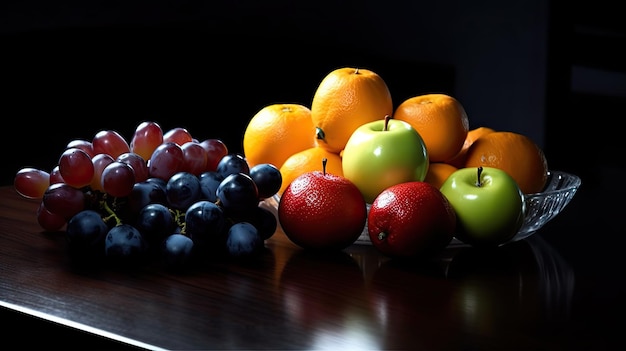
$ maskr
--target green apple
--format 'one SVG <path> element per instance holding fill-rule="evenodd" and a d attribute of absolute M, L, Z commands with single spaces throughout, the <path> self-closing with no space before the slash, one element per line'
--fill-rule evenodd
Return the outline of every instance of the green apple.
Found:
<path fill-rule="evenodd" d="M 383 190 L 393 185 L 410 181 L 423 181 L 427 173 L 429 164 L 427 150 L 423 140 L 419 134 L 409 123 L 386 116 L 385 119 L 370 122 L 360 126 L 351 135 L 343 151 L 342 158 L 343 175 L 358 187 L 367 203 L 371 203 Z"/>
<path fill-rule="evenodd" d="M 491 167 L 460 168 L 450 175 L 440 187 L 440 191 L 446 196 L 456 213 L 457 221 L 456 238 L 464 243 L 476 246 L 497 246 L 513 238 L 523 224 L 525 213 L 524 196 L 515 180 L 503 170 Z"/>

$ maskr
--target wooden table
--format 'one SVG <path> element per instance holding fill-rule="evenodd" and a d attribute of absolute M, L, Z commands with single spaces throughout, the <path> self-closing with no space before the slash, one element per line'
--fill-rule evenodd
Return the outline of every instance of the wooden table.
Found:
<path fill-rule="evenodd" d="M 449 248 L 434 260 L 417 264 L 400 264 L 380 256 L 371 245 L 354 245 L 335 255 L 314 255 L 300 249 L 289 241 L 280 230 L 266 243 L 267 250 L 254 262 L 217 262 L 180 275 L 150 266 L 130 271 L 106 269 L 85 269 L 73 266 L 65 253 L 63 233 L 43 233 L 34 218 L 38 202 L 21 198 L 10 186 L 0 187 L 0 304 L 3 308 L 3 333 L 25 344 L 41 341 L 52 347 L 94 347 L 99 342 L 117 348 L 174 349 L 438 349 L 524 349 L 541 350 L 600 349 L 619 335 L 618 321 L 623 315 L 622 293 L 623 265 L 611 264 L 621 261 L 616 248 L 602 249 L 611 256 L 608 260 L 589 240 L 577 239 L 590 228 L 598 228 L 603 221 L 582 219 L 580 214 L 595 206 L 588 206 L 584 187 L 567 210 L 531 238 L 486 253 L 466 247 Z M 15 334 L 24 331 L 23 322 L 28 326 L 26 339 Z M 45 334 L 40 324 L 55 332 Z"/>

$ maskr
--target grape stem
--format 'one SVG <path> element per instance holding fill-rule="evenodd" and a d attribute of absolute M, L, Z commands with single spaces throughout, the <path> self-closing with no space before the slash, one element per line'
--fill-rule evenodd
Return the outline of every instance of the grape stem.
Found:
<path fill-rule="evenodd" d="M 111 219 L 115 219 L 116 225 L 117 226 L 121 225 L 122 221 L 113 210 L 109 205 L 106 200 L 102 200 L 101 202 L 102 208 L 110 215 L 102 219 L 106 222 L 107 222 Z"/>
<path fill-rule="evenodd" d="M 180 234 L 186 234 L 185 212 L 177 209 L 174 210 L 170 209 L 169 210 L 173 217 L 177 225 L 181 228 L 180 232 L 182 233 Z"/>

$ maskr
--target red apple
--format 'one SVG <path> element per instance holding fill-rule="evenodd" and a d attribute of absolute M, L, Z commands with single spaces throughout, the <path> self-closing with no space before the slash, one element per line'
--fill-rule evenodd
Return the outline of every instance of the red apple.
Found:
<path fill-rule="evenodd" d="M 367 217 L 367 207 L 363 196 L 357 186 L 345 177 L 325 172 L 326 159 L 323 159 L 323 171 L 313 171 L 307 172 L 294 179 L 285 190 L 281 197 L 278 208 L 278 218 L 284 232 L 291 241 L 305 249 L 324 250 L 342 250 L 355 242 L 363 231 Z"/>
<path fill-rule="evenodd" d="M 383 190 L 375 199 L 371 206 L 367 223 L 368 233 L 373 246 L 386 256 L 403 259 L 428 257 L 438 253 L 446 247 L 452 240 L 456 226 L 456 214 L 445 196 L 436 188 L 428 183 L 420 181 L 413 181 L 394 185 Z"/>

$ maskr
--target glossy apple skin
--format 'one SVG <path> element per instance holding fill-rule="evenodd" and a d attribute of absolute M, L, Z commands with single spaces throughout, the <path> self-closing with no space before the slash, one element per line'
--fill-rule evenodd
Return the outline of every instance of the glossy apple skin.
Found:
<path fill-rule="evenodd" d="M 455 232 L 456 220 L 455 212 L 444 195 L 437 188 L 430 184 L 422 181 L 412 181 L 394 185 L 382 191 L 372 204 L 368 215 L 367 228 L 372 245 L 382 253 L 392 258 L 405 259 L 416 259 L 429 257 L 440 252 L 450 243 Z"/>
<path fill-rule="evenodd" d="M 475 246 L 496 246 L 506 242 L 512 238 L 522 226 L 525 214 L 524 197 L 515 180 L 504 171 L 496 168 L 484 167 L 481 176 L 481 186 L 477 186 L 478 168 L 473 167 L 469 168 L 461 168 L 450 175 L 439 189 L 446 196 L 456 213 L 457 221 L 456 238 L 465 243 Z"/>
<path fill-rule="evenodd" d="M 429 164 L 427 151 L 422 138 L 414 128 L 406 122 L 393 119 L 389 120 L 387 130 L 385 130 L 385 120 L 383 119 L 364 124 L 355 130 L 349 139 L 343 151 L 342 160 L 342 165 L 344 176 L 354 183 L 362 193 L 367 203 L 371 203 L 383 190 L 393 185 L 410 181 L 423 181 L 427 173 Z"/>
<path fill-rule="evenodd" d="M 313 250 L 331 251 L 344 249 L 355 242 L 362 232 L 367 219 L 367 206 L 357 187 L 344 177 L 320 171 L 313 171 L 302 174 L 291 182 L 282 195 L 278 207 L 278 219 L 281 227 L 286 236 L 293 242 L 304 249 Z"/>

